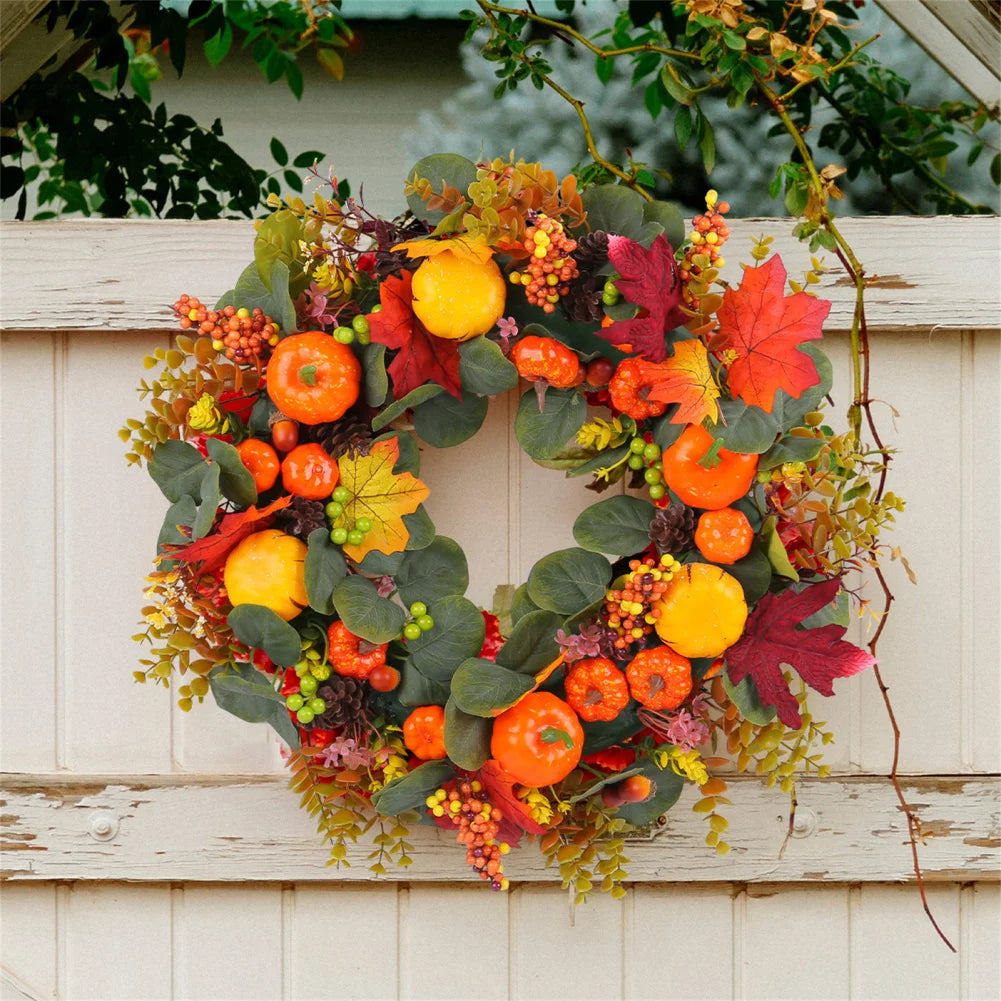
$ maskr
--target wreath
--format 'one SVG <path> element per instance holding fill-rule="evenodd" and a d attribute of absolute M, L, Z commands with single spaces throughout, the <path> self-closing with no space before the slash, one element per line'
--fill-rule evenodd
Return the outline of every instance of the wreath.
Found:
<path fill-rule="evenodd" d="M 624 833 L 658 822 L 692 784 L 711 850 L 728 852 L 724 767 L 761 774 L 788 793 L 800 773 L 825 773 L 818 747 L 832 738 L 806 709 L 807 694 L 833 695 L 832 682 L 874 664 L 872 655 L 844 640 L 852 596 L 843 575 L 871 559 L 899 501 L 890 493 L 871 494 L 869 477 L 880 463 L 826 423 L 832 366 L 818 346 L 830 305 L 810 292 L 820 266 L 794 282 L 764 237 L 753 241 L 739 286 L 719 282 L 728 207 L 713 191 L 687 233 L 677 208 L 618 185 L 586 184 L 514 158 L 476 164 L 453 154 L 419 161 L 405 184 L 408 209 L 393 220 L 374 216 L 334 177 L 305 199 L 271 197 L 272 215 L 257 223 L 253 261 L 214 306 L 183 294 L 172 307 L 185 333 L 145 362 L 159 373 L 139 387 L 150 409 L 120 432 L 169 501 L 149 578 L 141 639 L 151 647 L 134 677 L 169 687 L 176 672 L 184 711 L 211 693 L 219 707 L 247 721 L 270 723 L 286 746 L 291 782 L 339 865 L 347 862 L 347 843 L 375 829 L 371 868 L 411 864 L 408 825 L 419 818 L 456 832 L 470 867 L 496 890 L 507 888 L 503 856 L 523 838 L 534 839 L 579 900 L 596 888 L 622 895 Z M 536 463 L 589 481 L 597 496 L 572 525 L 576 546 L 541 556 L 523 584 L 500 587 L 490 612 L 467 600 L 468 566 L 459 544 L 438 534 L 424 507 L 420 444 L 445 449 L 471 438 L 482 425 L 490 397 L 525 386 L 515 421 L 516 440 Z"/>

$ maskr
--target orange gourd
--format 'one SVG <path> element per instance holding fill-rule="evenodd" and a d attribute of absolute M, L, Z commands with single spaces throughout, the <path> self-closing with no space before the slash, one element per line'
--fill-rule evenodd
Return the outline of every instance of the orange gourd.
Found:
<path fill-rule="evenodd" d="M 360 391 L 361 367 L 351 348 L 319 330 L 290 336 L 282 340 L 275 348 L 267 367 L 267 388 L 270 398 L 284 415 L 303 424 L 311 425 L 338 420 L 357 401 Z"/>
<path fill-rule="evenodd" d="M 756 475 L 759 455 L 732 452 L 720 447 L 710 465 L 701 464 L 713 445 L 714 437 L 700 425 L 689 425 L 674 443 L 662 454 L 663 477 L 669 488 L 685 503 L 692 507 L 713 510 L 726 507 L 747 494 Z"/>

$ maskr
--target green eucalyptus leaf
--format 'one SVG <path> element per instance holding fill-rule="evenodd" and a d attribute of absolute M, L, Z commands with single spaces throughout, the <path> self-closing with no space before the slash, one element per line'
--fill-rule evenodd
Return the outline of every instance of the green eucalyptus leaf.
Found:
<path fill-rule="evenodd" d="M 644 229 L 649 229 L 652 224 L 658 226 L 663 233 L 672 248 L 678 248 L 685 239 L 685 221 L 677 205 L 659 200 L 643 202 L 643 209 Z M 651 240 L 655 239 L 659 233 L 655 232 Z"/>
<path fill-rule="evenodd" d="M 385 554 L 377 550 L 371 550 L 363 559 L 359 565 L 360 569 L 366 574 L 375 576 L 380 575 L 395 576 L 404 557 L 404 552 Z"/>
<path fill-rule="evenodd" d="M 425 676 L 407 658 L 401 668 L 401 682 L 394 693 L 401 704 L 407 707 L 421 706 L 434 704 L 443 705 L 450 695 L 450 687 L 448 682 L 435 681 Z"/>
<path fill-rule="evenodd" d="M 529 595 L 539 607 L 565 616 L 572 615 L 601 598 L 606 591 L 611 573 L 611 567 L 608 561 L 600 555 L 580 548 L 570 548 L 551 553 L 539 560 L 533 567 L 529 575 L 528 583 Z"/>
<path fill-rule="evenodd" d="M 521 674 L 533 675 L 544 668 L 559 656 L 560 648 L 555 639 L 555 634 L 564 622 L 562 616 L 552 611 L 538 610 L 528 612 L 517 619 L 511 633 L 496 656 L 497 663 Z"/>
<path fill-rule="evenodd" d="M 790 462 L 809 462 L 818 456 L 825 443 L 823 438 L 788 436 L 773 444 L 761 457 L 759 461 L 759 470 L 768 470 Z"/>
<path fill-rule="evenodd" d="M 436 537 L 436 529 L 423 503 L 413 512 L 402 516 L 402 520 L 409 533 L 408 541 L 405 548 L 407 552 L 424 549 L 433 542 Z"/>
<path fill-rule="evenodd" d="M 377 812 L 384 816 L 397 816 L 410 810 L 423 810 L 427 797 L 455 776 L 455 767 L 446 759 L 436 761 L 427 761 L 406 775 L 392 780 L 372 795 L 372 805 Z"/>
<path fill-rule="evenodd" d="M 203 466 L 203 473 L 199 490 L 201 499 L 197 507 L 195 519 L 192 524 L 192 541 L 200 539 L 209 533 L 214 523 L 217 511 L 222 499 L 219 486 L 221 471 L 218 464 Z"/>
<path fill-rule="evenodd" d="M 722 675 L 722 680 L 727 696 L 737 707 L 743 718 L 756 725 L 764 725 L 771 722 L 776 716 L 777 711 L 774 705 L 765 706 L 761 700 L 752 676 L 748 674 L 737 686 L 732 683 L 726 671 Z"/>
<path fill-rule="evenodd" d="M 414 429 L 420 439 L 435 448 L 450 448 L 463 442 L 475 435 L 482 425 L 488 410 L 488 398 L 464 391 L 461 400 L 447 393 L 438 394 L 414 409 Z"/>
<path fill-rule="evenodd" d="M 551 388 L 546 389 L 544 410 L 540 412 L 538 400 L 534 389 L 529 389 L 521 398 L 515 420 L 515 432 L 520 445 L 530 457 L 537 460 L 552 459 L 559 454 L 570 439 L 574 437 L 587 417 L 586 399 L 574 389 L 560 390 Z"/>
<path fill-rule="evenodd" d="M 612 720 L 608 721 L 582 722 L 585 737 L 583 755 L 594 753 L 620 743 L 638 732 L 642 727 L 637 714 L 639 707 L 638 703 L 632 701 Z"/>
<path fill-rule="evenodd" d="M 535 682 L 532 676 L 516 672 L 483 658 L 470 658 L 459 665 L 451 680 L 451 690 L 456 706 L 468 714 L 483 717 L 495 716 L 511 706 L 534 687 Z"/>
<path fill-rule="evenodd" d="M 592 231 L 600 230 L 607 233 L 625 236 L 638 242 L 644 223 L 644 199 L 636 192 L 626 187 L 618 185 L 595 185 L 584 189 L 581 193 L 582 203 L 587 215 L 587 223 Z"/>
<path fill-rule="evenodd" d="M 179 530 L 179 526 L 190 528 L 194 521 L 196 514 L 196 505 L 194 500 L 190 495 L 185 495 L 178 501 L 171 505 L 165 514 L 157 540 L 157 553 L 162 555 L 164 546 L 169 545 L 185 546 L 191 541 L 190 537 Z M 176 561 L 169 561 L 169 567 L 167 561 L 161 560 L 159 568 L 163 570 L 169 569 L 176 565 Z"/>
<path fill-rule="evenodd" d="M 463 595 L 469 584 L 468 565 L 463 549 L 453 540 L 443 536 L 436 536 L 429 545 L 419 550 L 406 553 L 394 577 L 402 600 L 408 605 L 416 601 L 421 601 L 430 606 L 447 595 Z"/>
<path fill-rule="evenodd" d="M 511 600 L 511 612 L 512 626 L 517 625 L 521 618 L 529 613 L 540 609 L 529 595 L 527 583 L 523 583 L 516 588 Z"/>
<path fill-rule="evenodd" d="M 206 448 L 210 459 L 218 464 L 220 468 L 219 486 L 223 495 L 240 507 L 246 508 L 257 502 L 257 489 L 253 476 L 241 460 L 239 454 L 234 446 L 217 438 L 209 437 L 206 441 Z"/>
<path fill-rule="evenodd" d="M 364 396 L 366 404 L 373 408 L 378 408 L 384 403 L 389 391 L 389 381 L 386 369 L 385 360 L 386 347 L 384 344 L 370 343 L 361 349 L 361 358 L 364 375 Z"/>
<path fill-rule="evenodd" d="M 241 273 L 229 302 L 220 300 L 216 308 L 231 304 L 240 308 L 254 309 L 259 307 L 280 325 L 282 333 L 287 335 L 297 329 L 295 311 L 289 291 L 290 275 L 288 266 L 282 260 L 276 259 L 271 262 L 268 283 L 262 280 L 256 263 L 250 265 Z"/>
<path fill-rule="evenodd" d="M 305 588 L 310 607 L 323 615 L 333 615 L 335 610 L 332 597 L 334 586 L 347 575 L 347 566 L 340 547 L 333 543 L 326 528 L 321 526 L 309 534 L 307 553 L 304 566 Z"/>
<path fill-rule="evenodd" d="M 469 600 L 458 595 L 450 595 L 436 600 L 430 609 L 435 625 L 416 639 L 405 641 L 413 664 L 424 676 L 437 681 L 449 681 L 460 663 L 479 654 L 485 638 L 485 622 L 478 608 Z"/>
<path fill-rule="evenodd" d="M 300 659 L 301 643 L 297 630 L 268 607 L 248 603 L 238 605 L 229 614 L 226 621 L 242 644 L 250 648 L 263 650 L 274 663 L 282 667 L 292 665 Z"/>
<path fill-rule="evenodd" d="M 205 462 L 202 456 L 194 446 L 186 442 L 170 439 L 155 446 L 148 467 L 150 475 L 167 499 L 175 503 L 185 496 L 189 496 L 196 502 L 201 501 L 201 486 L 205 468 Z"/>
<path fill-rule="evenodd" d="M 443 386 L 433 383 L 428 383 L 416 388 L 402 398 L 390 404 L 374 417 L 371 425 L 374 432 L 380 430 L 409 409 L 416 407 L 444 392 Z"/>
<path fill-rule="evenodd" d="M 349 631 L 372 643 L 381 644 L 400 636 L 405 620 L 404 610 L 388 599 L 379 596 L 374 584 L 365 577 L 354 575 L 343 578 L 333 589 L 332 598 L 336 611 Z"/>
<path fill-rule="evenodd" d="M 787 430 L 793 427 L 803 426 L 805 413 L 819 409 L 825 396 L 830 392 L 833 380 L 833 369 L 830 360 L 818 344 L 811 342 L 798 345 L 797 349 L 813 359 L 820 381 L 817 385 L 808 388 L 797 398 L 792 397 L 780 388 L 776 392 L 773 407 L 773 413 L 780 427 Z"/>
<path fill-rule="evenodd" d="M 657 419 L 653 427 L 652 432 L 655 443 L 664 451 L 676 442 L 687 426 L 683 423 L 672 423 L 669 414 Z"/>
<path fill-rule="evenodd" d="M 723 447 L 734 452 L 760 454 L 767 451 L 775 441 L 780 429 L 779 421 L 773 413 L 769 413 L 756 406 L 749 405 L 740 400 L 720 399 L 719 404 L 725 423 L 713 429 L 714 436 L 723 440 Z"/>
<path fill-rule="evenodd" d="M 574 540 L 583 548 L 591 552 L 623 556 L 641 552 L 650 544 L 649 529 L 657 510 L 650 501 L 630 495 L 618 495 L 598 502 L 585 509 L 577 518 L 573 527 Z"/>
<path fill-rule="evenodd" d="M 426 178 L 431 184 L 435 193 L 441 194 L 445 185 L 456 188 L 465 196 L 469 187 L 477 178 L 476 164 L 466 158 L 456 154 L 434 154 L 420 160 L 407 175 L 411 182 L 419 178 Z M 440 209 L 428 210 L 426 202 L 422 200 L 416 192 L 411 192 L 407 197 L 407 203 L 414 216 L 433 225 L 440 223 L 446 217 L 446 212 Z"/>
<path fill-rule="evenodd" d="M 222 709 L 247 722 L 265 722 L 272 726 L 281 738 L 292 748 L 298 748 L 300 744 L 299 735 L 289 716 L 284 699 L 275 691 L 269 678 L 248 663 L 231 663 L 214 668 L 208 675 L 209 685 L 217 705 Z"/>
<path fill-rule="evenodd" d="M 460 381 L 465 391 L 483 396 L 492 396 L 507 392 L 518 385 L 518 372 L 514 364 L 506 358 L 498 344 L 486 337 L 480 336 L 461 343 L 459 347 L 460 360 L 459 371 Z"/>
<path fill-rule="evenodd" d="M 466 713 L 457 706 L 451 695 L 445 705 L 444 740 L 449 759 L 461 768 L 471 771 L 479 769 L 490 756 L 492 720 Z"/>

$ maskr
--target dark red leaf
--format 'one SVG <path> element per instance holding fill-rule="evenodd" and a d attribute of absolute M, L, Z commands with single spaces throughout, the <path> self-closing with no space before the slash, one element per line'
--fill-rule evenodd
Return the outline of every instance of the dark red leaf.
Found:
<path fill-rule="evenodd" d="M 740 287 L 726 289 L 718 314 L 721 338 L 715 348 L 734 351 L 737 357 L 729 364 L 728 382 L 733 395 L 770 413 L 773 409 L 775 392 L 779 387 L 797 399 L 807 389 L 820 381 L 813 359 L 796 347 L 802 342 L 822 338 L 822 327 L 832 304 L 801 292 L 785 296 L 785 285 L 787 274 L 780 257 L 776 255 L 757 268 L 745 267 Z"/>
<path fill-rule="evenodd" d="M 798 705 L 783 676 L 783 664 L 794 668 L 806 683 L 824 696 L 833 695 L 833 678 L 851 676 L 875 664 L 876 660 L 871 654 L 842 639 L 846 628 L 835 624 L 810 629 L 796 629 L 798 624 L 833 601 L 841 587 L 838 578 L 833 578 L 809 587 L 798 593 L 790 589 L 779 595 L 766 594 L 748 620 L 743 637 L 725 655 L 729 677 L 737 685 L 749 674 L 753 679 L 763 704 L 776 706 L 779 718 L 787 727 L 798 728 L 802 725 Z"/>
<path fill-rule="evenodd" d="M 244 511 L 228 514 L 223 517 L 216 531 L 182 548 L 165 547 L 165 555 L 172 560 L 187 562 L 203 561 L 200 571 L 209 572 L 222 564 L 235 546 L 244 538 L 261 529 L 260 521 L 291 504 L 292 497 L 287 495 L 277 499 L 266 507 L 260 510 L 253 506 Z"/>
<path fill-rule="evenodd" d="M 380 286 L 381 311 L 368 315 L 371 340 L 398 351 L 387 370 L 392 380 L 394 399 L 401 399 L 414 389 L 431 380 L 460 400 L 462 395 L 459 374 L 459 342 L 437 337 L 429 333 L 412 311 L 412 273 L 404 270 L 399 278 L 387 277 Z"/>
<path fill-rule="evenodd" d="M 491 803 L 502 810 L 503 816 L 499 837 L 516 848 L 522 832 L 532 835 L 544 834 L 548 828 L 535 822 L 524 803 L 513 791 L 517 781 L 506 772 L 495 759 L 488 759 L 477 774 L 483 784 Z"/>
<path fill-rule="evenodd" d="M 649 249 L 623 236 L 609 236 L 609 259 L 621 277 L 616 280 L 616 286 L 628 301 L 645 309 L 648 315 L 620 321 L 598 331 L 597 335 L 614 345 L 630 344 L 634 352 L 651 361 L 663 361 L 667 356 L 665 334 L 685 322 L 687 316 L 681 311 L 682 293 L 680 276 L 673 249 L 664 236 L 659 235 Z"/>

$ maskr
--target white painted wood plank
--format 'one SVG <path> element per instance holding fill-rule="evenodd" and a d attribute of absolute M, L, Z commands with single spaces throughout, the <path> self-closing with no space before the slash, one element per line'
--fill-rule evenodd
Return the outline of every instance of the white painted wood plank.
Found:
<path fill-rule="evenodd" d="M 410 1001 L 462 1001 L 471 997 L 504 998 L 508 996 L 509 944 L 509 895 L 490 891 L 476 880 L 476 885 L 456 887 L 411 886 L 400 889 L 399 954 L 399 996 Z"/>
<path fill-rule="evenodd" d="M 239 273 L 252 256 L 252 228 L 249 222 L 227 221 L 72 220 L 68 221 L 0 223 L 6 283 L 22 293 L 0 301 L 0 328 L 11 330 L 114 330 L 173 329 L 169 306 L 183 290 L 209 301 L 233 287 Z M 870 330 L 928 327 L 992 329 L 998 327 L 1001 299 L 998 282 L 983 282 L 983 276 L 996 274 L 1001 236 L 996 219 L 988 217 L 867 217 L 838 219 L 839 226 L 866 268 L 870 281 L 867 310 Z M 808 249 L 792 237 L 785 221 L 774 219 L 734 219 L 729 222 L 733 234 L 723 275 L 729 280 L 740 280 L 739 260 L 749 260 L 750 234 L 771 233 L 791 277 L 810 268 Z M 833 299 L 830 329 L 849 328 L 855 289 L 839 271 L 832 271 L 815 288 L 821 296 Z M 37 266 L 38 261 L 69 258 L 77 262 L 70 281 Z M 964 254 L 932 254 L 928 247 L 964 246 Z"/>
<path fill-rule="evenodd" d="M 367 867 L 367 842 L 349 850 L 352 868 L 339 871 L 324 866 L 328 856 L 310 820 L 279 777 L 148 776 L 117 785 L 115 777 L 101 781 L 7 776 L 4 808 L 5 828 L 16 835 L 33 835 L 30 851 L 11 852 L 4 856 L 4 876 L 13 879 L 81 879 L 262 881 L 375 880 Z M 813 832 L 790 840 L 780 858 L 787 825 L 787 798 L 753 780 L 737 779 L 730 784 L 732 853 L 722 858 L 704 846 L 705 820 L 690 811 L 690 793 L 669 813 L 667 826 L 653 839 L 641 838 L 630 843 L 631 877 L 637 881 L 888 881 L 911 879 L 911 857 L 894 791 L 884 779 L 864 778 L 813 780 L 800 786 L 798 816 Z M 997 777 L 905 778 L 904 793 L 918 812 L 928 838 L 920 856 L 928 880 L 997 879 L 1001 868 L 1001 799 Z M 464 881 L 469 877 L 463 854 L 448 833 L 429 826 L 412 830 L 415 864 L 405 872 L 409 881 Z M 538 852 L 530 846 L 513 852 L 504 866 L 513 881 L 553 881 Z M 114 839 L 97 843 L 89 834 L 90 820 L 100 810 L 121 821 Z"/>
<path fill-rule="evenodd" d="M 575 909 L 570 923 L 570 898 L 567 891 L 553 891 L 540 887 L 526 886 L 516 889 L 511 898 L 511 959 L 509 969 L 510 997 L 519 1001 L 535 1001 L 541 997 L 566 997 L 581 1001 L 588 999 L 607 1001 L 623 997 L 623 903 L 600 894 L 586 904 Z"/>
<path fill-rule="evenodd" d="M 165 771 L 170 769 L 170 704 L 131 682 L 138 647 L 130 638 L 139 628 L 144 576 L 149 572 L 166 503 L 149 477 L 124 463 L 124 447 L 114 434 L 127 417 L 141 410 L 135 391 L 142 369 L 141 360 L 158 342 L 154 336 L 111 334 L 97 339 L 71 338 L 68 346 L 63 406 L 64 438 L 57 456 L 62 472 L 62 493 L 57 502 L 64 529 L 61 539 L 62 565 L 57 587 L 63 587 L 65 618 L 58 626 L 65 646 L 65 766 L 81 771 Z"/>
<path fill-rule="evenodd" d="M 876 418 L 897 451 L 891 468 L 892 490 L 907 501 L 906 511 L 897 516 L 896 528 L 884 536 L 887 544 L 900 546 L 918 578 L 918 587 L 910 584 L 900 563 L 886 565 L 883 572 L 897 600 L 877 649 L 881 667 L 903 735 L 900 770 L 907 772 L 951 773 L 961 771 L 961 686 L 964 606 L 970 599 L 963 586 L 962 562 L 980 554 L 962 552 L 963 475 L 961 441 L 976 430 L 962 427 L 959 403 L 964 391 L 961 378 L 963 339 L 939 332 L 930 336 L 912 332 L 873 345 L 873 364 L 879 383 L 873 395 L 897 408 L 899 418 L 881 406 Z M 869 671 L 860 681 L 862 695 L 860 767 L 866 772 L 888 772 L 892 758 L 892 734 L 874 677 Z M 875 611 L 883 608 L 879 586 L 873 579 L 866 587 Z M 929 728 L 934 726 L 934 739 L 927 738 Z"/>
<path fill-rule="evenodd" d="M 0 759 L 5 770 L 42 771 L 60 768 L 57 706 L 61 693 L 56 680 L 61 674 L 61 653 L 55 636 L 64 609 L 57 605 L 54 585 L 57 569 L 57 516 L 55 462 L 61 407 L 64 339 L 59 335 L 3 335 L 0 345 L 3 379 L 0 395 L 0 425 L 3 429 L 3 446 L 0 450 L 0 559 L 5 585 L 0 593 L 0 662 L 11 681 L 3 685 L 4 696 L 0 703 Z M 34 624 L 30 630 L 19 627 L 25 622 Z"/>
<path fill-rule="evenodd" d="M 46 999 L 58 997 L 56 962 L 56 887 L 52 884 L 40 884 L 33 886 L 20 886 L 5 883 L 0 890 L 0 954 L 1 960 L 0 983 L 4 989 L 8 980 L 21 994 L 30 998 Z M 6 1000 L 7 993 L 1 993 Z"/>
<path fill-rule="evenodd" d="M 163 999 L 171 996 L 171 970 L 168 951 L 171 935 L 170 889 L 165 886 L 143 887 L 125 886 L 75 885 L 65 892 L 66 908 L 60 916 L 66 927 L 59 939 L 65 942 L 65 954 L 60 963 L 66 969 L 62 997 L 106 1001 L 139 1001 L 143 999 Z"/>
<path fill-rule="evenodd" d="M 625 899 L 624 996 L 632 1001 L 687 1001 L 694 998 L 723 998 L 732 995 L 732 916 L 734 890 L 728 886 L 694 887 L 682 885 L 656 886 L 635 884 Z"/>
<path fill-rule="evenodd" d="M 972 341 L 972 355 L 964 383 L 963 406 L 969 418 L 965 440 L 969 442 L 968 471 L 964 478 L 964 511 L 969 537 L 963 554 L 968 611 L 964 636 L 964 660 L 970 663 L 971 684 L 968 696 L 968 746 L 964 748 L 964 767 L 974 771 L 1001 772 L 1001 638 L 1001 476 L 1001 338 L 973 331 L 966 336 Z"/>
<path fill-rule="evenodd" d="M 965 886 L 962 890 L 963 919 L 968 931 L 963 940 L 963 977 L 961 997 L 966 1001 L 1001 998 L 1001 905 L 1001 888 L 996 884 L 981 883 Z"/>
<path fill-rule="evenodd" d="M 510 462 L 509 429 L 513 421 L 510 398 L 506 396 L 491 400 L 487 418 L 481 430 L 469 441 L 449 449 L 436 449 L 422 443 L 420 477 L 432 490 L 425 506 L 435 525 L 437 532 L 458 542 L 466 554 L 469 566 L 470 581 L 466 596 L 475 603 L 489 610 L 492 606 L 495 586 L 507 582 L 509 560 L 507 522 L 508 488 Z"/>
<path fill-rule="evenodd" d="M 284 930 L 287 946 L 285 960 L 290 997 L 299 1001 L 381 1001 L 398 998 L 398 885 L 361 886 L 341 885 L 320 886 L 298 885 L 293 888 L 293 907 Z M 424 948 L 431 936 L 426 931 L 418 951 Z M 322 943 L 330 943 L 331 962 Z"/>
<path fill-rule="evenodd" d="M 174 996 L 193 1001 L 233 999 L 237 1001 L 271 1001 L 282 997 L 283 963 L 282 890 L 278 887 L 187 886 L 175 902 L 173 932 Z"/>
<path fill-rule="evenodd" d="M 851 889 L 851 958 L 852 996 L 878 1001 L 898 1001 L 911 998 L 926 1001 L 947 1001 L 960 996 L 959 969 L 961 959 L 942 943 L 929 922 L 919 920 L 924 914 L 915 905 L 913 887 L 863 886 Z M 936 919 L 953 944 L 959 947 L 959 889 L 954 884 L 928 887 L 928 902 Z"/>
<path fill-rule="evenodd" d="M 755 886 L 746 891 L 736 934 L 739 938 L 736 976 L 740 988 L 735 994 L 750 1001 L 778 1001 L 783 998 L 798 1001 L 840 1000 L 850 996 L 847 958 L 849 941 L 848 890 L 842 887 L 816 887 L 779 890 L 765 886 Z"/>

